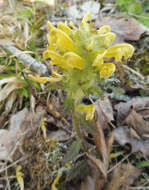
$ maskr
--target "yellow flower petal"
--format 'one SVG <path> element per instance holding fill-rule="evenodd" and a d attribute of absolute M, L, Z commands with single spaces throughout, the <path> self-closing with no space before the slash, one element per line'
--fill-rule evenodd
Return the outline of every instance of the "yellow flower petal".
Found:
<path fill-rule="evenodd" d="M 57 28 L 61 30 L 67 34 L 68 35 L 70 35 L 72 31 L 70 27 L 68 26 L 66 22 L 65 23 L 61 22 L 60 21 L 57 25 Z"/>
<path fill-rule="evenodd" d="M 59 182 L 61 175 L 61 170 L 59 168 L 58 173 L 53 183 L 52 182 L 51 190 L 58 190 L 58 188 L 56 186 Z"/>
<path fill-rule="evenodd" d="M 108 46 L 115 41 L 116 37 L 116 34 L 112 32 L 109 32 L 105 34 L 105 39 L 104 43 L 107 47 Z"/>
<path fill-rule="evenodd" d="M 55 28 L 49 20 L 47 23 L 47 25 L 49 30 L 55 29 L 56 27 Z"/>
<path fill-rule="evenodd" d="M 115 71 L 116 67 L 115 68 L 115 64 L 111 63 L 103 63 L 100 68 L 100 78 L 107 78 L 111 76 Z"/>
<path fill-rule="evenodd" d="M 24 190 L 24 181 L 23 176 L 25 175 L 20 171 L 22 170 L 22 166 L 20 165 L 19 164 L 16 168 L 16 177 L 19 184 L 21 190 Z"/>
<path fill-rule="evenodd" d="M 73 22 L 71 21 L 70 20 L 69 25 L 72 29 L 76 29 L 76 28 Z"/>
<path fill-rule="evenodd" d="M 36 74 L 35 76 L 31 75 L 28 75 L 29 79 L 39 83 L 42 84 L 44 84 L 48 82 L 58 82 L 62 79 L 62 75 L 61 77 L 51 77 L 53 76 L 49 77 L 40 77 L 40 75 Z"/>
<path fill-rule="evenodd" d="M 75 51 L 75 45 L 73 41 L 66 33 L 59 29 L 52 29 L 50 33 L 51 39 L 53 44 L 54 42 L 56 46 L 59 50 L 59 51 L 63 53 L 69 51 Z"/>
<path fill-rule="evenodd" d="M 111 27 L 109 25 L 105 25 L 103 26 L 99 29 L 97 31 L 98 34 L 105 34 L 111 31 Z"/>
<path fill-rule="evenodd" d="M 134 47 L 132 45 L 125 43 L 122 44 L 119 44 L 112 46 L 111 47 L 107 49 L 107 53 L 105 57 L 111 58 L 114 57 L 117 62 L 121 61 L 123 57 L 126 59 L 130 58 L 130 56 L 131 58 L 134 52 Z"/>
<path fill-rule="evenodd" d="M 46 125 L 47 118 L 44 117 L 41 122 L 41 126 L 40 126 L 43 133 L 43 136 L 46 140 L 47 136 L 47 132 Z"/>
<path fill-rule="evenodd" d="M 102 51 L 104 52 L 98 54 L 95 59 L 93 63 L 93 66 L 96 66 L 97 68 L 101 68 L 100 67 L 103 63 L 103 59 L 105 55 L 107 52 L 107 50 Z"/>
<path fill-rule="evenodd" d="M 47 50 L 51 50 L 52 51 L 57 52 L 55 46 L 52 44 L 51 44 L 47 46 Z"/>
<path fill-rule="evenodd" d="M 83 18 L 81 23 L 84 25 L 84 24 L 88 24 L 86 23 L 91 21 L 91 12 L 87 12 L 85 16 Z"/>
<path fill-rule="evenodd" d="M 63 68 L 65 68 L 64 62 L 62 56 L 58 54 L 58 53 L 54 51 L 47 50 L 43 52 L 43 58 L 46 59 L 50 58 L 51 59 L 51 63 L 54 65 L 57 65 Z"/>
<path fill-rule="evenodd" d="M 65 53 L 63 57 L 64 60 L 66 65 L 69 67 L 67 68 L 76 68 L 81 70 L 82 69 L 83 69 L 85 61 L 84 63 L 84 61 L 80 56 L 73 52 L 67 52 L 69 53 Z"/>
<path fill-rule="evenodd" d="M 51 50 L 56 52 L 56 49 L 52 42 L 50 34 L 47 34 L 47 38 L 49 45 L 47 47 L 48 50 Z"/>
<path fill-rule="evenodd" d="M 95 108 L 95 106 L 93 104 L 89 105 L 80 104 L 76 107 L 76 111 L 78 112 L 82 112 L 86 113 L 86 120 L 92 120 L 94 116 Z"/>

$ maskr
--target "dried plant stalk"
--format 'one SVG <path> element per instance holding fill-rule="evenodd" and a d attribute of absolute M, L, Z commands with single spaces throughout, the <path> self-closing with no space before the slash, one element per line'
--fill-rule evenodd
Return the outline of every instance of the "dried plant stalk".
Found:
<path fill-rule="evenodd" d="M 29 55 L 20 50 L 19 50 L 15 47 L 11 45 L 7 45 L 3 46 L 3 49 L 7 51 L 18 58 L 24 65 L 24 66 L 28 66 L 29 67 L 39 74 L 39 75 L 43 76 L 47 76 L 49 75 L 48 68 L 45 66 L 47 65 L 45 65 L 40 62 L 38 62 L 33 58 Z"/>

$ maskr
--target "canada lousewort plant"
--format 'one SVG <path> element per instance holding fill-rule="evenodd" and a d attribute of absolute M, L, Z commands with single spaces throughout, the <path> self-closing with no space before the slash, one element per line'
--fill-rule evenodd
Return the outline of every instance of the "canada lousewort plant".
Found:
<path fill-rule="evenodd" d="M 51 77 L 30 76 L 32 79 L 40 83 L 52 82 L 59 83 L 61 88 L 67 92 L 67 98 L 66 98 L 72 107 L 72 111 L 75 125 L 79 125 L 78 124 L 75 113 L 78 112 L 82 112 L 86 113 L 86 120 L 92 119 L 94 115 L 95 108 L 93 104 L 89 105 L 79 104 L 82 97 L 87 96 L 93 93 L 98 91 L 98 86 L 96 87 L 95 85 L 99 79 L 104 80 L 112 76 L 116 69 L 115 63 L 121 64 L 123 58 L 126 60 L 132 56 L 134 51 L 134 47 L 128 43 L 124 43 L 115 45 L 110 45 L 115 41 L 116 35 L 111 30 L 110 26 L 102 26 L 99 30 L 95 29 L 94 24 L 91 20 L 91 13 L 87 13 L 82 20 L 79 27 L 76 27 L 71 21 L 70 23 L 64 22 L 58 22 L 57 27 L 53 26 L 48 20 L 48 27 L 50 31 L 47 35 L 48 43 L 47 50 L 43 52 L 43 59 L 50 59 L 49 66 L 53 66 L 53 72 Z M 78 130 L 78 136 L 80 133 Z"/>

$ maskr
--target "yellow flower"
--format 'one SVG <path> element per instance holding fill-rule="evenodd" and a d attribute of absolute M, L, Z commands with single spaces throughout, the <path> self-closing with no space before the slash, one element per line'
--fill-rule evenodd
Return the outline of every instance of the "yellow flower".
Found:
<path fill-rule="evenodd" d="M 43 58 L 45 59 L 50 58 L 53 65 L 57 65 L 64 69 L 75 68 L 79 69 L 83 69 L 85 61 L 84 63 L 84 61 L 80 56 L 73 52 L 68 52 L 66 53 L 62 56 L 55 52 L 54 51 L 46 50 L 43 54 Z"/>
<path fill-rule="evenodd" d="M 64 22 L 60 22 L 57 24 L 57 28 L 61 30 L 67 34 L 68 35 L 70 35 L 72 31 L 72 30 L 67 24 L 67 22 L 63 23 Z"/>
<path fill-rule="evenodd" d="M 69 25 L 72 29 L 76 29 L 76 28 L 73 22 L 71 21 L 70 20 Z"/>
<path fill-rule="evenodd" d="M 88 24 L 86 23 L 89 22 L 91 21 L 91 13 L 89 12 L 87 12 L 85 16 L 83 18 L 81 23 L 84 25 Z"/>
<path fill-rule="evenodd" d="M 51 37 L 50 34 L 47 34 L 47 38 L 49 45 L 47 47 L 48 50 L 51 50 L 57 52 L 56 48 L 55 47 L 52 43 Z"/>
<path fill-rule="evenodd" d="M 47 25 L 49 30 L 55 29 L 57 27 L 54 27 L 52 23 L 49 21 L 48 20 Z"/>
<path fill-rule="evenodd" d="M 115 68 L 115 64 L 111 63 L 103 63 L 100 67 L 100 78 L 107 78 L 111 76 L 115 71 L 116 67 Z"/>
<path fill-rule="evenodd" d="M 95 108 L 95 106 L 93 104 L 89 105 L 80 104 L 76 107 L 76 111 L 78 112 L 82 112 L 86 113 L 86 120 L 92 120 L 94 116 Z"/>
<path fill-rule="evenodd" d="M 59 50 L 59 51 L 63 53 L 69 51 L 75 51 L 75 45 L 73 41 L 66 33 L 59 29 L 52 29 L 50 32 L 51 39 L 51 43 L 56 45 L 56 46 Z"/>
<path fill-rule="evenodd" d="M 103 26 L 99 29 L 97 31 L 98 34 L 105 34 L 111 31 L 111 27 L 108 25 L 104 25 L 106 26 Z"/>
<path fill-rule="evenodd" d="M 36 74 L 35 76 L 31 75 L 28 75 L 29 79 L 39 83 L 42 84 L 44 84 L 48 82 L 58 82 L 62 80 L 62 75 L 57 75 L 49 77 L 40 77 L 40 75 Z"/>
<path fill-rule="evenodd" d="M 43 52 L 43 58 L 46 59 L 50 58 L 51 59 L 51 63 L 54 65 L 57 65 L 63 68 L 65 68 L 65 64 L 64 64 L 62 56 L 57 53 L 57 52 L 49 50 L 47 50 Z"/>
<path fill-rule="evenodd" d="M 108 47 L 110 44 L 114 42 L 116 38 L 116 34 L 112 32 L 109 32 L 104 35 L 105 37 L 104 44 Z"/>
<path fill-rule="evenodd" d="M 125 43 L 122 44 L 119 44 L 112 46 L 107 49 L 107 53 L 106 53 L 105 57 L 110 58 L 114 57 L 115 59 L 115 61 L 120 62 L 124 56 L 125 60 L 126 59 L 130 58 L 130 56 L 131 58 L 134 52 L 134 47 L 132 45 Z"/>
<path fill-rule="evenodd" d="M 101 68 L 100 67 L 103 63 L 103 59 L 107 52 L 107 50 L 104 50 L 104 51 L 98 54 L 95 59 L 93 63 L 93 66 L 96 66 L 97 68 Z"/>
<path fill-rule="evenodd" d="M 84 62 L 85 63 L 83 59 L 78 55 L 73 52 L 67 52 L 69 53 L 65 53 L 63 56 L 63 60 L 64 59 L 66 65 L 71 68 L 76 68 L 82 70 L 84 66 Z"/>
<path fill-rule="evenodd" d="M 73 41 L 69 36 L 69 34 L 70 34 L 72 30 L 68 27 L 66 23 L 59 22 L 57 28 L 53 26 L 51 22 L 48 21 L 47 24 L 50 31 L 50 32 L 47 36 L 48 41 L 51 46 L 55 45 L 59 50 L 59 51 L 63 53 L 69 51 L 75 51 L 75 45 Z"/>

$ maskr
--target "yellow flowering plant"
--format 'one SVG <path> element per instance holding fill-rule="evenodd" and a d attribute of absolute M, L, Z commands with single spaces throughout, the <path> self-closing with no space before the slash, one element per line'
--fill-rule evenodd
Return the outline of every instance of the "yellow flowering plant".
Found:
<path fill-rule="evenodd" d="M 73 114 L 74 120 L 76 117 L 75 112 L 81 112 L 86 113 L 86 119 L 88 120 L 93 118 L 95 109 L 93 105 L 86 106 L 82 104 L 80 106 L 80 101 L 83 96 L 88 96 L 92 94 L 96 91 L 97 94 L 99 89 L 95 84 L 100 80 L 105 80 L 113 75 L 116 69 L 115 62 L 122 62 L 122 60 L 130 58 L 133 54 L 134 50 L 133 46 L 127 43 L 112 45 L 116 37 L 115 33 L 111 32 L 110 26 L 102 26 L 99 30 L 95 29 L 93 22 L 91 20 L 91 13 L 87 13 L 82 20 L 79 27 L 74 26 L 72 22 L 69 23 L 65 22 L 58 22 L 57 27 L 53 26 L 48 20 L 48 27 L 50 31 L 47 35 L 48 43 L 47 49 L 43 53 L 43 59 L 50 59 L 49 66 L 53 67 L 55 73 L 49 77 L 39 77 L 41 76 L 31 77 L 32 79 L 42 83 L 49 82 L 56 82 L 63 89 L 67 92 L 67 100 L 71 106 Z M 78 135 L 80 136 L 79 131 L 77 131 Z M 79 130 L 77 126 L 75 130 Z"/>

